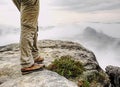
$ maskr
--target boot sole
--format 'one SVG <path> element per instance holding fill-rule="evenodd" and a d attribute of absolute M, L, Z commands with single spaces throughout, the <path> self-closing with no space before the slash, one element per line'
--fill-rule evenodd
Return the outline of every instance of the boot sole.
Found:
<path fill-rule="evenodd" d="M 33 70 L 25 71 L 20 71 L 22 72 L 22 76 L 23 75 L 29 74 L 34 72 L 41 71 L 45 68 L 44 67 L 42 68 Z"/>

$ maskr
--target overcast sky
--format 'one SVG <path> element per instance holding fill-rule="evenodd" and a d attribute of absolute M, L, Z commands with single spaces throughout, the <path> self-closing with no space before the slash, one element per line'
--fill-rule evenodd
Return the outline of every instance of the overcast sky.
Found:
<path fill-rule="evenodd" d="M 63 9 L 76 11 L 80 12 L 78 11 L 91 11 L 106 10 L 119 9 L 120 7 L 120 0 L 52 0 L 55 2 L 51 4 L 53 4 L 57 7 L 59 7 L 59 9 Z"/>
<path fill-rule="evenodd" d="M 120 0 L 40 0 L 40 8 L 39 25 L 44 26 L 49 26 L 53 25 L 66 24 L 84 22 L 98 23 L 98 22 L 102 23 L 106 23 L 119 24 L 120 22 Z M 19 26 L 20 24 L 20 19 L 19 21 L 20 15 L 18 11 L 12 2 L 12 0 L 0 0 L 0 24 L 16 26 Z M 116 30 L 117 29 L 119 29 L 118 31 L 120 32 L 120 26 L 119 28 L 117 24 Z"/>
<path fill-rule="evenodd" d="M 50 23 L 55 23 L 53 22 L 62 23 L 63 19 L 64 21 L 65 22 L 69 22 L 82 21 L 105 22 L 120 22 L 120 0 L 40 0 L 41 2 L 40 22 L 41 20 L 43 24 L 46 23 L 46 25 Z M 1 0 L 0 3 L 0 12 L 1 10 L 0 19 L 0 23 L 10 24 L 14 23 L 17 19 L 18 22 L 19 17 L 19 13 L 15 7 L 12 2 L 12 0 Z M 11 22 L 12 20 L 12 23 Z"/>

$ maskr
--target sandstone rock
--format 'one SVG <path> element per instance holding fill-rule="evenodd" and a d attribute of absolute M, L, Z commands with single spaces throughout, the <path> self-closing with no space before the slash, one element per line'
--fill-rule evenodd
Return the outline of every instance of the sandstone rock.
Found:
<path fill-rule="evenodd" d="M 95 86 L 98 87 L 107 87 L 109 83 L 109 80 L 107 75 L 100 67 L 93 52 L 83 47 L 81 44 L 69 41 L 51 40 L 43 40 L 38 42 L 38 46 L 40 50 L 40 55 L 45 58 L 44 64 L 47 66 L 51 64 L 54 60 L 61 57 L 61 56 L 65 56 L 67 55 L 72 56 L 73 59 L 77 61 L 80 61 L 83 65 L 86 70 L 87 71 L 84 71 L 82 76 L 80 76 L 85 78 L 82 78 L 88 80 L 90 76 L 92 79 L 92 81 L 96 81 L 99 85 Z M 19 45 L 17 44 L 11 44 L 13 45 L 9 45 L 0 47 L 0 82 L 4 84 L 1 85 L 1 87 L 14 87 L 15 84 L 15 87 L 20 87 L 22 86 L 17 86 L 21 84 L 25 86 L 22 87 L 28 87 L 27 85 L 35 85 L 30 83 L 31 80 L 27 78 L 33 78 L 33 81 L 36 84 L 36 82 L 40 82 L 39 85 L 39 87 L 71 87 L 75 87 L 76 86 L 71 86 L 65 85 L 67 81 L 67 79 L 65 83 L 64 80 L 59 84 L 59 82 L 56 84 L 54 86 L 52 82 L 51 84 L 52 78 L 53 77 L 51 76 L 56 77 L 56 75 L 55 73 L 48 71 L 37 72 L 26 76 L 21 76 L 20 69 L 19 49 Z M 46 76 L 44 80 L 41 82 L 41 75 Z M 46 82 L 47 80 L 51 79 L 50 82 Z M 52 74 L 52 76 L 48 73 L 47 72 L 53 73 Z M 58 76 L 60 75 L 58 75 L 57 74 L 58 78 L 62 78 Z M 32 87 L 38 87 L 36 86 L 29 86 Z M 25 80 L 22 81 L 22 80 L 23 77 Z M 10 86 L 6 86 L 8 85 L 6 84 L 10 84 Z M 61 81 L 62 81 L 62 79 L 58 79 Z M 63 86 L 60 86 L 60 84 L 62 85 Z M 63 85 L 61 83 L 65 84 Z M 55 81 L 54 79 L 53 82 Z M 55 76 L 53 75 L 55 74 Z M 8 80 L 8 83 L 7 82 Z M 43 83 L 43 86 L 42 85 Z M 48 84 L 50 85 L 47 85 Z"/>
<path fill-rule="evenodd" d="M 106 67 L 106 73 L 108 74 L 111 81 L 111 87 L 120 87 L 120 67 L 112 66 L 110 65 Z"/>
<path fill-rule="evenodd" d="M 74 83 L 70 81 L 69 81 L 65 78 L 57 74 L 57 73 L 45 70 L 37 72 L 34 73 L 19 77 L 19 78 L 12 80 L 9 81 L 2 84 L 0 87 L 76 87 L 78 86 Z"/>

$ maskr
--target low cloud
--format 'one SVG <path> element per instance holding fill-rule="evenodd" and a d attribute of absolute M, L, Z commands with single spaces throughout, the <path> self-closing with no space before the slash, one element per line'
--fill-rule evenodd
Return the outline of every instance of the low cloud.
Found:
<path fill-rule="evenodd" d="M 55 6 L 55 8 L 65 10 L 73 10 L 78 12 L 85 11 L 92 11 L 107 10 L 120 9 L 120 1 L 118 0 L 84 0 L 86 1 L 80 0 L 50 0 L 52 1 L 51 5 Z"/>

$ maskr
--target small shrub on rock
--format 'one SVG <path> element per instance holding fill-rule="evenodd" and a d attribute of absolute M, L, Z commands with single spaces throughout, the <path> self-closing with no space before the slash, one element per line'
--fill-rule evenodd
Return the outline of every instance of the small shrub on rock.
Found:
<path fill-rule="evenodd" d="M 61 58 L 57 59 L 54 60 L 51 65 L 48 66 L 47 69 L 54 71 L 63 76 L 69 79 L 71 78 L 75 78 L 81 75 L 84 70 L 84 68 L 81 62 L 79 61 L 77 61 L 73 60 L 71 56 L 62 56 Z"/>
<path fill-rule="evenodd" d="M 90 87 L 90 83 L 88 81 L 84 80 L 78 80 L 78 87 Z"/>

